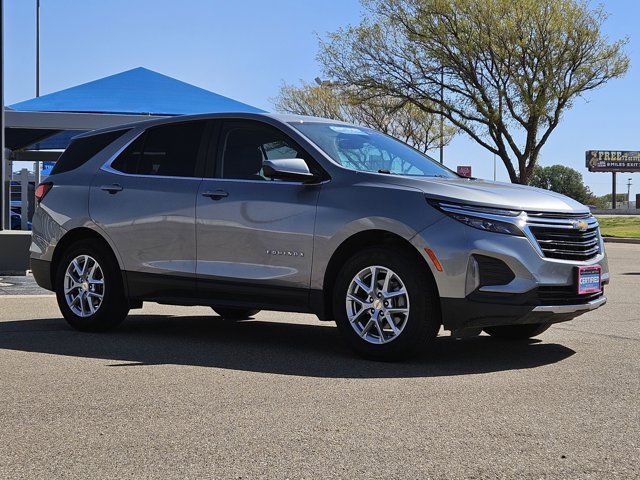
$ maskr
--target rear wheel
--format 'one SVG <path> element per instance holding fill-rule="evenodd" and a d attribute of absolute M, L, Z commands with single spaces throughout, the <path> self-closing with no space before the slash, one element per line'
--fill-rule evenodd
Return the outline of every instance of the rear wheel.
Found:
<path fill-rule="evenodd" d="M 230 320 L 234 321 L 247 319 L 255 315 L 261 311 L 258 309 L 250 309 L 231 307 L 212 307 L 215 312 L 225 320 Z"/>
<path fill-rule="evenodd" d="M 427 348 L 429 343 L 436 337 L 440 324 L 437 292 L 433 281 L 423 264 L 401 250 L 382 248 L 370 248 L 355 255 L 345 263 L 337 277 L 333 297 L 333 310 L 339 330 L 350 346 L 361 355 L 367 358 L 390 361 L 409 357 Z"/>
<path fill-rule="evenodd" d="M 538 323 L 534 324 L 511 325 L 488 327 L 483 329 L 486 333 L 493 337 L 504 340 L 525 340 L 539 335 L 548 329 L 551 324 L 547 323 Z"/>
<path fill-rule="evenodd" d="M 55 286 L 57 301 L 62 314 L 69 324 L 76 329 L 83 331 L 103 331 L 114 327 L 121 323 L 127 315 L 129 310 L 129 304 L 124 292 L 122 277 L 116 261 L 111 252 L 106 246 L 98 244 L 94 241 L 84 240 L 72 245 L 64 254 L 57 267 Z"/>

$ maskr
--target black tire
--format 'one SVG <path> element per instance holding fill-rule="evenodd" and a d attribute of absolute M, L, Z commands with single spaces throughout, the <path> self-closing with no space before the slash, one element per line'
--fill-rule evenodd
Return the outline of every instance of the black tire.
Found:
<path fill-rule="evenodd" d="M 212 307 L 215 312 L 221 317 L 226 320 L 236 321 L 240 320 L 244 320 L 254 316 L 261 311 L 258 309 L 251 309 L 232 307 Z"/>
<path fill-rule="evenodd" d="M 537 323 L 535 324 L 511 325 L 488 327 L 483 329 L 486 333 L 495 338 L 503 340 L 509 340 L 513 341 L 530 339 L 531 338 L 541 334 L 549 328 L 552 325 L 548 323 Z"/>
<path fill-rule="evenodd" d="M 125 293 L 121 271 L 113 254 L 107 246 L 92 240 L 81 240 L 71 245 L 63 255 L 58 264 L 55 280 L 55 288 L 58 305 L 66 321 L 74 328 L 81 331 L 95 332 L 108 330 L 117 326 L 125 319 L 129 311 L 129 303 Z M 87 255 L 96 260 L 102 270 L 104 286 L 102 302 L 98 307 L 95 312 L 87 316 L 76 315 L 67 303 L 64 291 L 64 282 L 65 274 L 72 261 L 80 255 Z"/>
<path fill-rule="evenodd" d="M 427 350 L 429 345 L 436 337 L 441 324 L 441 319 L 437 289 L 434 281 L 424 264 L 408 253 L 399 248 L 389 247 L 373 247 L 359 252 L 347 260 L 338 274 L 333 291 L 333 311 L 339 331 L 350 347 L 363 357 L 374 360 L 393 361 L 408 358 L 422 351 Z M 392 270 L 404 283 L 408 296 L 410 309 L 403 328 L 395 338 L 387 343 L 374 344 L 364 339 L 357 333 L 349 320 L 346 305 L 346 296 L 350 285 L 355 276 L 365 268 L 376 265 Z"/>

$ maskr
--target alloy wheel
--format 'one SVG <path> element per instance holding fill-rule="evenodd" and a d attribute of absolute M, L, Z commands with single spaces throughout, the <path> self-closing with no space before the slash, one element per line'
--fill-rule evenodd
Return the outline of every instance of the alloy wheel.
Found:
<path fill-rule="evenodd" d="M 408 292 L 401 278 L 391 269 L 381 266 L 370 266 L 360 271 L 350 282 L 346 297 L 346 307 L 349 323 L 359 336 L 366 341 L 373 344 L 383 344 L 395 340 L 402 332 L 408 320 L 410 308 Z"/>
<path fill-rule="evenodd" d="M 100 307 L 104 299 L 105 285 L 103 272 L 101 267 L 94 258 L 88 255 L 79 255 L 71 261 L 66 270 L 64 280 L 64 295 L 67 305 L 74 314 L 80 317 L 88 317 L 94 314 Z"/>

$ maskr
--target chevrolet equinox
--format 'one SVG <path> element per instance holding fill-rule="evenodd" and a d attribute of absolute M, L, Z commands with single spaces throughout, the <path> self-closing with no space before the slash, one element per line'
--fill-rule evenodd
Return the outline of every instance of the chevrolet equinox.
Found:
<path fill-rule="evenodd" d="M 524 186 L 461 177 L 406 144 L 371 129 L 320 118 L 265 114 L 211 114 L 166 118 L 91 132 L 75 137 L 44 182 L 37 187 L 31 254 L 32 271 L 39 285 L 56 293 L 60 311 L 71 326 L 84 332 L 111 329 L 145 301 L 177 305 L 207 305 L 228 321 L 249 318 L 261 309 L 313 313 L 323 320 L 334 320 L 347 343 L 360 354 L 375 359 L 397 359 L 429 348 L 441 327 L 460 337 L 482 332 L 503 340 L 522 340 L 541 334 L 553 323 L 569 320 L 606 303 L 603 290 L 610 277 L 599 225 L 586 207 L 558 193 Z"/>

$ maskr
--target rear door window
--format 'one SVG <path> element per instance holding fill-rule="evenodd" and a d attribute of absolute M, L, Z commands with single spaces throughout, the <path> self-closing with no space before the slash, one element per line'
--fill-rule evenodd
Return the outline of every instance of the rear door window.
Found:
<path fill-rule="evenodd" d="M 111 164 L 111 168 L 127 174 L 136 174 L 138 170 L 138 166 L 144 143 L 144 132 L 128 146 Z"/>
<path fill-rule="evenodd" d="M 111 168 L 124 173 L 151 176 L 193 177 L 200 176 L 201 153 L 206 121 L 198 121 L 166 125 L 150 128 L 127 147 L 111 164 Z"/>

